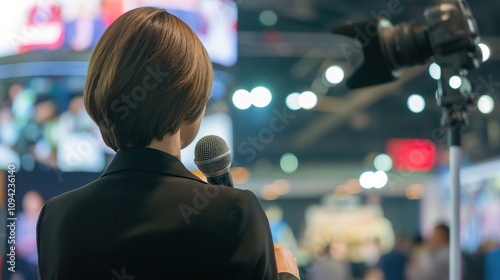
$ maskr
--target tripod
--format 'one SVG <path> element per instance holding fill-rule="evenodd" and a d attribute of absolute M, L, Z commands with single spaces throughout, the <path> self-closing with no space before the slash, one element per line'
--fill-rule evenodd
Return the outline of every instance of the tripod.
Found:
<path fill-rule="evenodd" d="M 443 110 L 441 124 L 447 131 L 449 154 L 451 203 L 450 236 L 450 244 L 449 261 L 450 259 L 449 274 L 450 280 L 462 280 L 462 271 L 460 243 L 460 174 L 461 152 L 461 129 L 468 124 L 468 112 L 475 106 L 477 98 L 472 89 L 472 85 L 467 76 L 467 70 L 461 69 L 457 69 L 455 63 L 449 63 L 443 62 L 442 73 L 438 85 L 437 98 L 438 104 Z M 452 88 L 449 81 L 454 76 L 460 77 L 461 85 L 457 88 Z"/>

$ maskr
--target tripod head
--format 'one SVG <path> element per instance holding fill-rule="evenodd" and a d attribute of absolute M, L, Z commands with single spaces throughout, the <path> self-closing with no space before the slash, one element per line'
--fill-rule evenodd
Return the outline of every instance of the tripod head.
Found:
<path fill-rule="evenodd" d="M 429 42 L 433 51 L 433 59 L 441 68 L 441 76 L 438 82 L 438 88 L 436 94 L 437 104 L 443 109 L 441 123 L 443 127 L 448 129 L 449 145 L 460 146 L 460 128 L 468 124 L 468 114 L 471 108 L 475 107 L 477 100 L 477 96 L 473 91 L 473 85 L 468 76 L 469 71 L 479 67 L 482 59 L 482 54 L 478 45 L 480 40 L 477 24 L 466 1 L 462 0 L 452 1 L 448 0 L 429 7 L 424 13 L 428 32 Z"/>

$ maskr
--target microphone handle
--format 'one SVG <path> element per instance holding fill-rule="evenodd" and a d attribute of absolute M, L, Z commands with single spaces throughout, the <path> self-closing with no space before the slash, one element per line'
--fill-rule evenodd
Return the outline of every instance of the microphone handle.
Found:
<path fill-rule="evenodd" d="M 234 188 L 234 186 L 231 175 L 227 172 L 219 176 L 211 177 L 207 177 L 207 180 L 209 184 L 214 185 L 221 185 Z"/>

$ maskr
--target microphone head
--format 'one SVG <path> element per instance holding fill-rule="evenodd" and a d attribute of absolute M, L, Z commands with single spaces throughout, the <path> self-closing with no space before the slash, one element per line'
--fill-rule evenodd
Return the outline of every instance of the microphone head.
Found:
<path fill-rule="evenodd" d="M 201 138 L 197 143 L 195 147 L 195 157 L 194 161 L 197 166 L 203 174 L 207 177 L 218 176 L 223 174 L 228 171 L 231 164 L 231 152 L 226 142 L 221 137 L 214 135 L 209 135 Z"/>

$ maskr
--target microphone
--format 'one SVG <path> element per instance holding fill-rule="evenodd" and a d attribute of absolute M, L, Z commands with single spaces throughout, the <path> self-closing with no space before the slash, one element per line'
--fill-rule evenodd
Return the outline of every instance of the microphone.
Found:
<path fill-rule="evenodd" d="M 208 183 L 215 185 L 221 185 L 229 187 L 234 187 L 231 175 L 229 171 L 231 164 L 231 151 L 225 141 L 221 137 L 214 135 L 209 135 L 201 138 L 197 143 L 195 147 L 195 157 L 194 162 L 202 173 L 207 177 Z"/>

